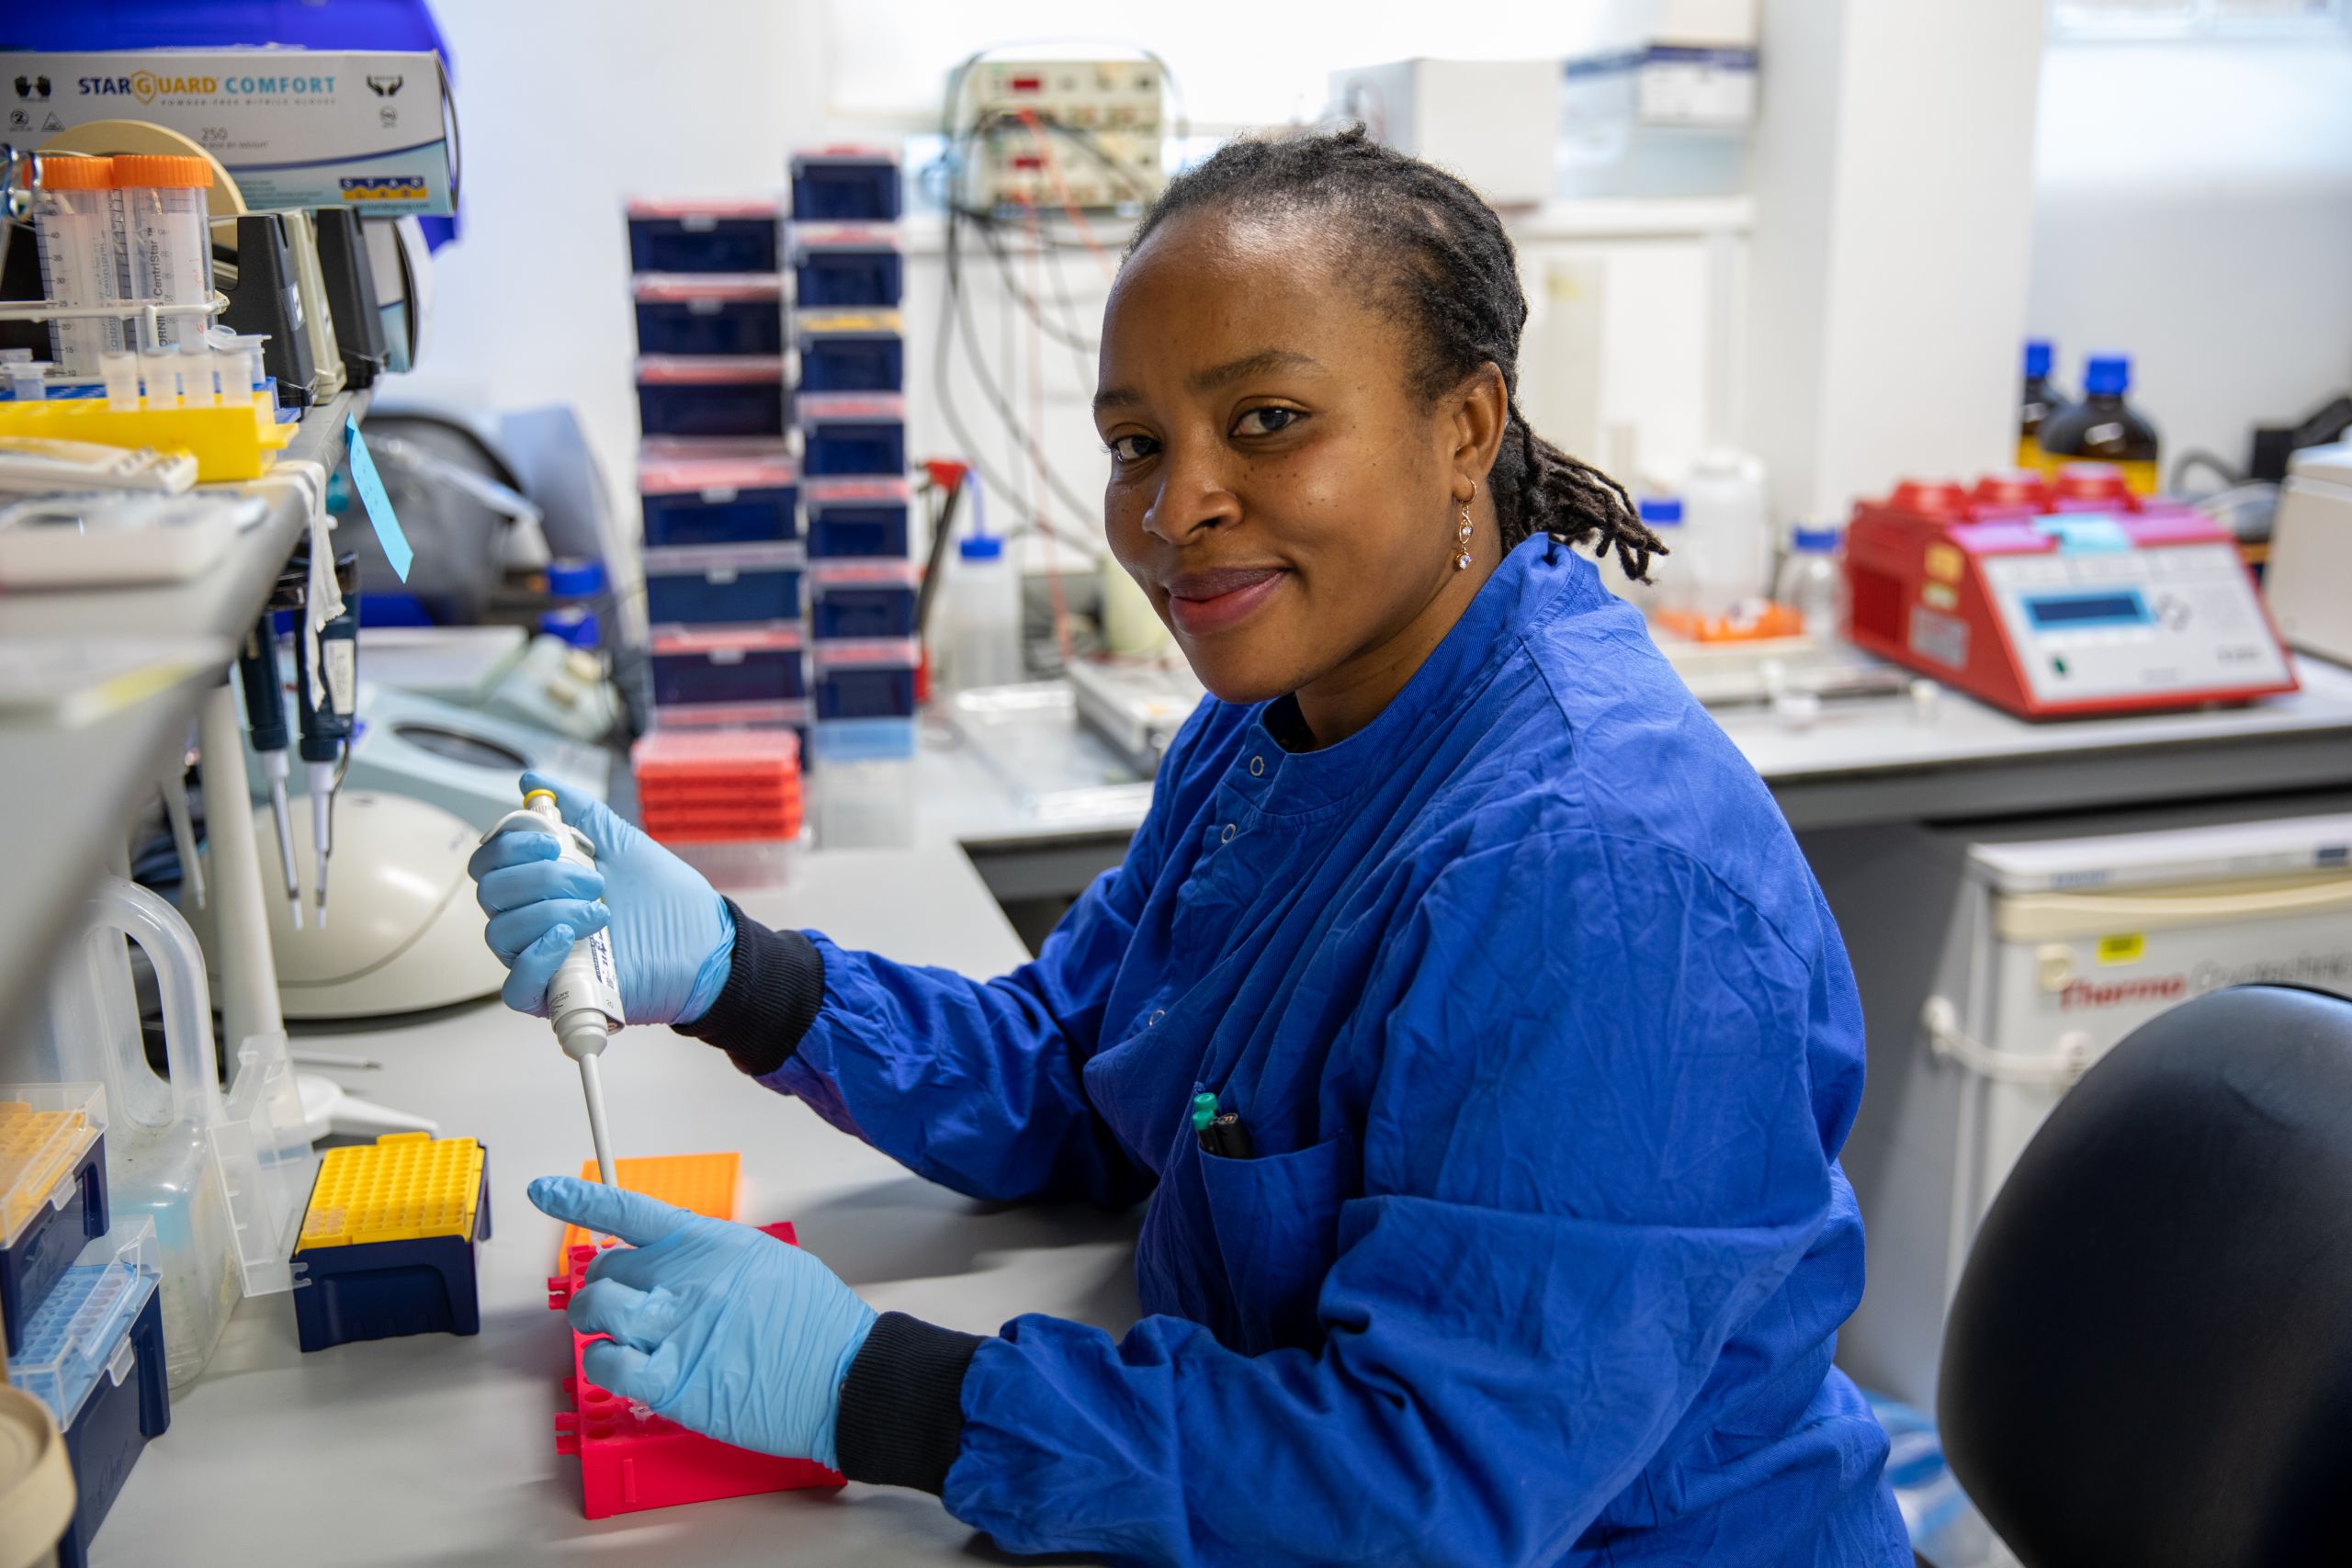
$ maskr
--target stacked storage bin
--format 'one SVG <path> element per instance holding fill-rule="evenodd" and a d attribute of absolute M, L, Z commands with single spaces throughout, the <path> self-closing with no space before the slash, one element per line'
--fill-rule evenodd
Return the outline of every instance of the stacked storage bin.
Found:
<path fill-rule="evenodd" d="M 899 170 L 894 154 L 854 148 L 831 148 L 794 156 L 790 256 L 797 299 L 793 338 L 799 361 L 802 498 L 808 517 L 809 659 L 815 712 L 808 752 L 820 841 L 835 845 L 902 840 L 911 829 L 916 683 L 921 656 L 914 620 L 921 571 L 910 554 L 901 297 L 903 267 L 895 225 L 899 213 Z"/>
<path fill-rule="evenodd" d="M 59 1563 L 78 1568 L 144 1445 L 169 1427 L 169 1400 L 159 1292 L 161 1268 L 153 1220 L 144 1215 L 110 1228 L 104 1145 L 106 1096 L 97 1084 L 0 1087 L 0 1318 L 5 1318 L 7 1381 L 48 1403 L 62 1432 L 77 1490 L 76 1512 L 56 1551 Z"/>
<path fill-rule="evenodd" d="M 791 454 L 781 213 L 774 203 L 639 202 L 628 208 L 642 442 L 639 464 L 655 728 L 800 725 L 809 717 L 802 625 L 804 553 L 798 540 L 798 467 Z"/>

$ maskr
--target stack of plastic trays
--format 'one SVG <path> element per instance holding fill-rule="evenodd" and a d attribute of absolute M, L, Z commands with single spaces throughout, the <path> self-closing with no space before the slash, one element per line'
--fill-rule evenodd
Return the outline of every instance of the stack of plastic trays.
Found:
<path fill-rule="evenodd" d="M 904 347 L 899 312 L 904 270 L 896 227 L 901 206 L 900 169 L 888 152 L 839 145 L 796 154 L 791 162 L 793 211 L 788 250 L 799 307 L 793 321 L 800 393 L 796 401 L 809 560 L 808 666 L 813 708 L 807 754 L 819 840 L 832 844 L 897 842 L 910 835 L 915 702 L 921 657 L 914 619 L 920 572 L 910 556 Z"/>
<path fill-rule="evenodd" d="M 787 840 L 797 836 L 803 818 L 798 745 L 795 735 L 787 729 L 657 730 L 636 742 L 631 754 L 641 826 L 664 844 L 746 840 Z"/>
<path fill-rule="evenodd" d="M 107 1126 L 106 1094 L 102 1085 L 79 1083 L 0 1086 L 0 1320 L 5 1320 L 5 1343 L 11 1356 L 23 1348 L 27 1321 L 89 1242 L 107 1234 L 110 1221 L 104 1134 Z"/>
<path fill-rule="evenodd" d="M 59 1422 L 77 1486 L 76 1512 L 66 1534 L 58 1543 L 55 1561 L 64 1568 L 82 1568 L 92 1541 L 147 1442 L 169 1427 L 170 1407 L 159 1288 L 161 1274 L 153 1220 L 142 1216 L 81 1246 L 24 1320 L 22 1340 L 7 1357 L 8 1382 L 47 1402 Z"/>
<path fill-rule="evenodd" d="M 628 210 L 641 433 L 639 468 L 654 727 L 806 724 L 808 694 L 802 632 L 803 558 L 797 526 L 798 468 L 791 448 L 792 388 L 782 211 L 775 202 L 636 202 Z"/>
<path fill-rule="evenodd" d="M 437 1140 L 415 1131 L 383 1135 L 374 1145 L 333 1148 L 322 1156 L 293 1262 L 304 1280 L 295 1297 L 300 1343 L 305 1352 L 343 1343 L 424 1333 L 477 1334 L 480 1325 L 475 1246 L 492 1234 L 486 1150 L 473 1138 Z"/>

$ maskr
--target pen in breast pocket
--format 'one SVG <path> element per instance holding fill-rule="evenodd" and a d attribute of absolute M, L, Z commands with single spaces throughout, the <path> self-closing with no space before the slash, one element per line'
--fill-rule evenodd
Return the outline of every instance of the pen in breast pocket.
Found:
<path fill-rule="evenodd" d="M 1192 1124 L 1202 1151 L 1225 1158 L 1250 1159 L 1255 1151 L 1250 1135 L 1238 1112 L 1219 1112 L 1217 1097 L 1214 1093 L 1203 1092 L 1194 1097 L 1191 1110 Z"/>

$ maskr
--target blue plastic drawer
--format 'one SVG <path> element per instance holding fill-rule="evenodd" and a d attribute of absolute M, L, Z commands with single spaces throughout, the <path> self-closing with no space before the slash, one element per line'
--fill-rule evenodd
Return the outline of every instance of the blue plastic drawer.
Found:
<path fill-rule="evenodd" d="M 905 359 L 900 318 L 897 310 L 803 310 L 796 321 L 796 343 L 800 354 L 799 386 L 808 392 L 895 392 L 903 390 Z"/>
<path fill-rule="evenodd" d="M 681 547 L 648 549 L 644 554 L 649 618 L 655 625 L 757 625 L 797 619 L 801 612 L 802 555 L 797 544 Z"/>
<path fill-rule="evenodd" d="M 816 639 L 906 638 L 915 636 L 920 569 L 910 560 L 827 560 L 811 566 L 811 633 Z"/>
<path fill-rule="evenodd" d="M 656 547 L 786 541 L 797 536 L 798 467 L 777 442 L 771 450 L 693 451 L 690 445 L 673 441 L 649 445 L 640 450 L 638 475 L 645 544 Z"/>
<path fill-rule="evenodd" d="M 641 431 L 647 435 L 780 437 L 787 425 L 789 400 L 781 356 L 684 356 L 647 355 L 638 360 L 637 385 Z"/>
<path fill-rule="evenodd" d="M 718 636 L 688 632 L 658 634 L 652 640 L 650 658 L 655 704 L 666 707 L 727 704 L 733 705 L 795 701 L 808 695 L 804 657 L 797 626 L 768 631 Z"/>
<path fill-rule="evenodd" d="M 895 231 L 886 227 L 854 224 L 794 224 L 789 238 L 797 304 L 803 309 L 838 307 L 894 307 L 900 303 L 903 292 L 903 259 Z"/>
<path fill-rule="evenodd" d="M 808 477 L 903 475 L 907 466 L 903 397 L 890 393 L 829 392 L 809 394 L 798 402 L 803 437 L 802 472 Z"/>
<path fill-rule="evenodd" d="M 85 1132 L 88 1141 L 62 1168 L 46 1192 L 7 1193 L 7 1208 L 17 1214 L 14 1230 L 0 1247 L 0 1319 L 5 1319 L 5 1345 L 11 1355 L 22 1349 L 25 1324 L 90 1240 L 106 1234 L 110 1221 L 103 1133 Z"/>
<path fill-rule="evenodd" d="M 780 215 L 771 203 L 639 202 L 629 206 L 628 219 L 632 272 L 642 273 L 775 273 L 780 270 Z"/>
<path fill-rule="evenodd" d="M 645 355 L 781 355 L 784 346 L 781 276 L 775 275 L 653 275 L 636 277 L 632 284 L 639 352 Z"/>
<path fill-rule="evenodd" d="M 898 219 L 902 209 L 899 167 L 896 155 L 887 150 L 842 147 L 794 154 L 791 160 L 792 215 L 795 221 L 887 222 Z"/>
<path fill-rule="evenodd" d="M 817 716 L 821 720 L 912 716 L 915 710 L 915 670 L 906 667 L 882 669 L 830 671 L 818 680 Z"/>
<path fill-rule="evenodd" d="M 910 488 L 903 478 L 836 478 L 810 480 L 803 485 L 803 501 L 807 511 L 808 549 L 812 558 L 906 558 L 910 546 Z"/>
<path fill-rule="evenodd" d="M 817 724 L 806 740 L 803 752 L 812 766 L 879 761 L 912 761 L 917 750 L 916 728 L 911 719 L 903 717 L 835 719 Z"/>
<path fill-rule="evenodd" d="M 820 720 L 910 717 L 915 712 L 915 684 L 922 649 L 910 637 L 813 641 L 810 660 L 816 686 L 816 716 Z"/>

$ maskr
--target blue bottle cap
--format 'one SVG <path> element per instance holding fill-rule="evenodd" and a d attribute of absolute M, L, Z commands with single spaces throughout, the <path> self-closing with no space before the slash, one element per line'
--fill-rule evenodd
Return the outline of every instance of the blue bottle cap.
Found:
<path fill-rule="evenodd" d="M 1638 504 L 1638 515 L 1645 525 L 1679 526 L 1683 521 L 1683 503 L 1679 498 L 1668 497 L 1642 498 Z"/>
<path fill-rule="evenodd" d="M 565 598 L 580 598 L 592 597 L 604 592 L 608 582 L 602 561 L 583 558 L 558 558 L 550 562 L 547 570 L 548 591 L 553 595 Z"/>
<path fill-rule="evenodd" d="M 538 630 L 543 634 L 553 636 L 574 647 L 589 649 L 598 648 L 600 641 L 600 622 L 595 613 L 581 608 L 574 607 L 544 612 L 538 619 Z"/>
<path fill-rule="evenodd" d="M 1795 551 L 1808 553 L 1833 553 L 1838 550 L 1842 537 L 1841 531 L 1834 525 L 1814 527 L 1800 525 L 1793 530 L 1792 547 Z"/>
<path fill-rule="evenodd" d="M 2052 344 L 2049 340 L 2032 339 L 2026 342 L 2024 348 L 2024 373 L 2027 378 L 2040 378 L 2048 376 L 2052 365 Z"/>
<path fill-rule="evenodd" d="M 2120 355 L 2092 355 L 2087 361 L 2084 379 L 2085 392 L 2089 395 L 2120 395 L 2130 389 L 2130 358 Z"/>
<path fill-rule="evenodd" d="M 999 537 L 988 536 L 976 536 L 964 538 L 959 545 L 959 556 L 966 560 L 991 560 L 999 558 L 1002 554 L 1003 541 Z"/>

